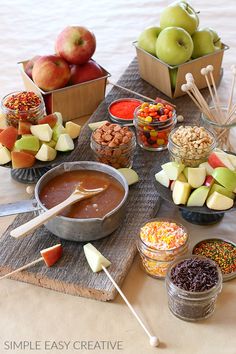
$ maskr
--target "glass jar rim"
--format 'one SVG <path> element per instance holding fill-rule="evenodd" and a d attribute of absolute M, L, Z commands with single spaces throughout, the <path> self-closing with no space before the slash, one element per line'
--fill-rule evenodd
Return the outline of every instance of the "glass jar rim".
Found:
<path fill-rule="evenodd" d="M 213 139 L 213 140 L 212 144 L 208 146 L 208 148 L 203 149 L 207 151 L 209 150 L 213 150 L 216 147 L 217 143 L 216 135 L 215 132 L 214 132 L 209 129 L 205 127 L 203 128 L 210 134 Z M 173 142 L 172 137 L 175 132 L 179 129 L 179 127 L 175 127 L 170 133 L 168 137 L 168 145 L 171 144 L 176 148 L 181 150 L 182 146 L 178 145 L 177 144 Z"/>
<path fill-rule="evenodd" d="M 221 124 L 211 120 L 202 113 L 201 114 L 200 116 L 203 121 L 204 122 L 205 122 L 215 127 L 220 128 L 227 128 L 236 127 L 236 121 L 233 123 L 225 124 Z M 221 109 L 227 111 L 227 107 L 223 106 L 220 106 Z M 210 110 L 215 110 L 217 109 L 213 106 L 209 106 Z M 236 110 L 235 108 L 235 112 L 236 114 Z"/>
<path fill-rule="evenodd" d="M 17 94 L 23 92 L 32 92 L 34 91 L 29 91 L 25 90 L 27 91 L 14 91 L 4 96 L 1 101 L 1 108 L 3 111 L 7 111 L 6 110 L 13 113 L 16 112 L 16 110 L 18 115 L 19 114 L 23 114 L 36 111 L 40 109 L 43 109 L 45 106 L 43 99 L 41 96 L 34 92 L 40 99 L 41 101 L 38 106 L 28 109 L 30 110 L 24 111 L 17 111 L 18 110 L 16 109 L 12 109 L 7 107 L 4 103 L 7 98 L 15 94 Z"/>
<path fill-rule="evenodd" d="M 177 118 L 176 117 L 176 111 L 177 110 L 173 109 L 174 114 L 166 120 L 164 121 L 158 121 L 149 123 L 144 120 L 146 119 L 139 118 L 137 114 L 137 111 L 140 109 L 141 105 L 134 110 L 134 119 L 136 118 L 140 123 L 145 124 L 151 126 L 164 126 L 169 123 L 170 124 L 172 122 L 176 122 Z"/>
<path fill-rule="evenodd" d="M 178 296 L 183 299 L 190 300 L 189 296 L 187 295 L 191 295 L 191 301 L 197 301 L 201 299 L 207 298 L 208 295 L 218 293 L 220 292 L 222 288 L 222 284 L 223 280 L 222 273 L 218 265 L 212 260 L 204 256 L 194 255 L 188 255 L 190 256 L 179 257 L 171 263 L 167 271 L 166 276 L 166 288 L 167 286 L 167 281 L 169 284 L 169 286 L 177 292 L 178 292 Z M 218 275 L 218 282 L 211 288 L 205 291 L 189 291 L 181 288 L 176 285 L 172 282 L 171 276 L 170 274 L 173 267 L 179 263 L 185 260 L 192 259 L 197 259 L 195 258 L 206 260 L 216 267 Z M 193 297 L 196 296 L 196 298 Z"/>
<path fill-rule="evenodd" d="M 138 238 L 141 243 L 146 249 L 147 250 L 154 253 L 154 254 L 163 253 L 167 254 L 177 250 L 181 250 L 181 248 L 184 248 L 189 242 L 189 235 L 187 230 L 185 226 L 178 222 L 177 221 L 166 218 L 153 218 L 144 223 L 140 226 L 140 230 L 143 227 L 147 224 L 151 222 L 157 221 L 170 222 L 174 223 L 181 228 L 185 232 L 187 236 L 185 242 L 181 245 L 177 247 L 169 249 L 162 249 L 152 248 L 143 241 L 140 236 L 140 232 L 139 233 Z"/>
<path fill-rule="evenodd" d="M 102 147 L 104 149 L 113 150 L 120 149 L 124 149 L 128 147 L 132 147 L 135 148 L 136 146 L 136 138 L 134 133 L 131 129 L 130 132 L 132 133 L 132 137 L 128 143 L 116 146 L 117 147 L 109 147 L 108 145 L 104 145 L 100 144 L 94 139 L 94 135 L 97 129 L 99 129 L 98 127 L 93 133 L 92 131 L 91 138 L 91 143 L 93 143 L 100 147 Z"/>

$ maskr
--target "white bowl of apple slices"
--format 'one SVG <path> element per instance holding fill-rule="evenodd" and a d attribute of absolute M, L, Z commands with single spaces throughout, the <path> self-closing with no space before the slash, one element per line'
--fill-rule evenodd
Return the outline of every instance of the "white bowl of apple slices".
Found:
<path fill-rule="evenodd" d="M 235 210 L 236 184 L 236 155 L 217 149 L 215 149 L 210 155 L 207 162 L 202 163 L 197 167 L 188 167 L 173 161 L 165 163 L 161 166 L 161 170 L 155 174 L 156 186 L 159 194 L 162 198 L 179 206 L 195 212 L 208 213 L 230 210 Z"/>

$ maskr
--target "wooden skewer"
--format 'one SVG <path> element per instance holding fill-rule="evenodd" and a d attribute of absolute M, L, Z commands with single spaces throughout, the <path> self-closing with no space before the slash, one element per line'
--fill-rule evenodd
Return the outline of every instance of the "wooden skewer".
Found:
<path fill-rule="evenodd" d="M 150 345 L 156 347 L 159 345 L 159 341 L 157 337 L 152 335 L 147 328 L 144 323 L 135 310 L 126 297 L 120 288 L 106 268 L 102 264 L 102 268 L 103 270 L 106 274 L 121 296 L 129 308 L 130 310 L 137 320 L 148 336 L 149 338 Z"/>
<path fill-rule="evenodd" d="M 224 115 L 221 108 L 221 102 L 220 102 L 216 87 L 216 86 L 213 74 L 212 73 L 214 69 L 215 68 L 211 65 L 208 65 L 206 68 L 210 74 L 211 80 L 213 87 L 216 100 L 218 108 L 217 111 L 219 108 L 220 114 L 220 120 L 223 121 L 224 119 Z"/>
<path fill-rule="evenodd" d="M 5 276 L 0 277 L 0 281 L 1 280 L 8 277 L 12 275 L 28 268 L 34 265 L 43 261 L 45 260 L 43 259 L 45 258 L 42 257 L 38 258 L 38 259 L 27 264 L 9 273 L 4 275 Z"/>
<path fill-rule="evenodd" d="M 196 105 L 202 113 L 206 115 L 208 113 L 203 109 L 205 108 L 201 106 L 198 101 L 190 90 L 189 86 L 188 84 L 184 84 L 181 86 L 181 90 L 184 92 L 186 92 Z"/>
<path fill-rule="evenodd" d="M 233 96 L 235 84 L 236 72 L 236 67 L 234 64 L 231 68 L 233 74 L 231 87 L 229 100 L 228 103 L 227 112 L 227 116 L 228 116 L 231 109 Z"/>
<path fill-rule="evenodd" d="M 155 102 L 156 102 L 155 99 L 149 97 L 141 94 L 137 92 L 124 87 L 114 83 L 110 81 L 108 81 L 107 84 L 111 84 L 112 86 L 116 87 L 125 91 L 133 94 L 143 98 L 148 101 Z M 163 99 L 161 99 L 162 101 L 171 106 L 175 108 L 176 108 L 176 106 L 168 101 Z"/>

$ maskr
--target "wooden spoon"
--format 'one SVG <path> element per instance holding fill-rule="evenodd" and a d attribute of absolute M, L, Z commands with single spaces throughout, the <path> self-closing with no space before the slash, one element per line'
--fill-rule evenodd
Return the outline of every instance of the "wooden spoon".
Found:
<path fill-rule="evenodd" d="M 81 200 L 83 200 L 89 198 L 102 192 L 106 189 L 107 189 L 107 185 L 101 188 L 93 189 L 89 190 L 84 188 L 79 185 L 78 185 L 72 194 L 65 200 L 59 204 L 43 213 L 26 223 L 18 227 L 10 232 L 10 235 L 15 238 L 18 238 L 26 236 L 29 233 L 33 231 L 40 226 L 53 217 L 57 215 L 57 214 L 68 206 L 73 204 Z"/>

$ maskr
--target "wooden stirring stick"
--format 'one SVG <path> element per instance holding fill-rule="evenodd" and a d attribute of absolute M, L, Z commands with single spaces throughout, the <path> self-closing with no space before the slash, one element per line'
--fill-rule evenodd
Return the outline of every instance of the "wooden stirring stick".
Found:
<path fill-rule="evenodd" d="M 34 265 L 43 261 L 44 261 L 47 267 L 51 267 L 54 264 L 61 258 L 62 254 L 62 248 L 61 244 L 57 244 L 57 245 L 50 247 L 41 251 L 40 252 L 42 257 L 38 258 L 38 259 L 27 264 L 9 273 L 4 275 L 5 276 L 0 277 L 0 281 L 1 280 L 10 276 L 21 271 L 29 268 Z"/>
<path fill-rule="evenodd" d="M 79 185 L 80 186 L 77 186 L 74 192 L 65 200 L 59 204 L 52 208 L 41 214 L 35 218 L 24 224 L 11 231 L 10 234 L 13 237 L 18 238 L 23 237 L 37 228 L 53 217 L 59 214 L 59 212 L 66 208 L 66 207 L 75 203 L 81 200 L 83 200 L 91 197 L 100 193 L 105 190 L 107 186 L 102 187 L 104 188 L 100 188 L 89 190 L 87 190 L 83 188 Z"/>
<path fill-rule="evenodd" d="M 214 69 L 215 68 L 211 65 L 208 65 L 206 68 L 207 70 L 210 74 L 211 80 L 213 87 L 216 100 L 218 108 L 217 107 L 217 111 L 219 108 L 220 114 L 219 120 L 222 122 L 224 119 L 224 115 L 221 108 L 221 104 L 217 91 L 214 77 L 212 73 Z"/>
<path fill-rule="evenodd" d="M 110 81 L 107 81 L 107 84 L 111 84 L 112 86 L 116 87 L 125 91 L 133 94 L 145 99 L 146 100 L 152 102 L 156 102 L 156 100 L 147 96 L 141 94 L 137 92 L 124 87 L 114 83 Z M 176 108 L 176 106 L 168 101 L 167 101 L 163 99 L 162 100 L 163 102 L 175 108 Z"/>
<path fill-rule="evenodd" d="M 231 87 L 229 100 L 227 110 L 227 118 L 229 117 L 230 109 L 231 111 L 232 102 L 234 91 L 235 84 L 236 72 L 236 66 L 234 65 L 232 65 L 231 70 L 232 70 L 232 74 L 233 74 Z"/>

